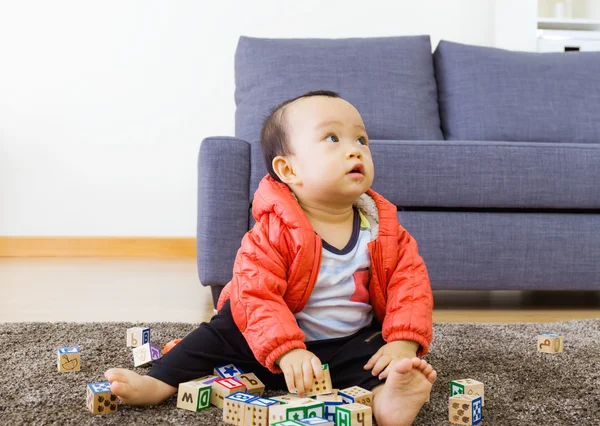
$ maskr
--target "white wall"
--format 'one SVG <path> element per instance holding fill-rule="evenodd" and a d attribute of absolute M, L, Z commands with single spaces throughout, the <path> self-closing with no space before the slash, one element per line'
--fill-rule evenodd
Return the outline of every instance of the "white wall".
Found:
<path fill-rule="evenodd" d="M 196 213 L 196 163 L 199 144 L 206 135 L 233 135 L 234 102 L 233 57 L 239 35 L 270 37 L 355 37 L 430 34 L 434 46 L 442 39 L 481 45 L 494 45 L 495 0 L 394 0 L 365 2 L 357 0 L 321 1 L 317 0 L 191 1 L 148 0 L 136 2 L 120 0 L 90 1 L 0 1 L 0 235 L 19 236 L 195 236 Z"/>

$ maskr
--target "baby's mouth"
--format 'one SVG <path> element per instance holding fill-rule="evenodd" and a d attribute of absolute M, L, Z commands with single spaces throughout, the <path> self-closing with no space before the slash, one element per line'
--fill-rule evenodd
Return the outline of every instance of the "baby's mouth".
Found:
<path fill-rule="evenodd" d="M 353 167 L 348 173 L 348 174 L 353 175 L 359 175 L 364 176 L 364 166 L 360 163 L 355 164 Z"/>

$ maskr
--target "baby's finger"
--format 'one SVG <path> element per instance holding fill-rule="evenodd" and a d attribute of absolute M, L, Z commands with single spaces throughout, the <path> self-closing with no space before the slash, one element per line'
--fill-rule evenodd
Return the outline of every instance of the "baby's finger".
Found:
<path fill-rule="evenodd" d="M 379 375 L 389 364 L 391 362 L 391 358 L 387 355 L 382 355 L 376 363 L 372 370 L 372 374 L 375 376 Z"/>
<path fill-rule="evenodd" d="M 289 367 L 284 370 L 283 371 L 285 380 L 288 390 L 288 392 L 293 393 L 297 392 L 296 391 L 293 371 L 291 367 Z"/>
<path fill-rule="evenodd" d="M 381 352 L 379 351 L 377 351 L 369 360 L 365 366 L 364 365 L 364 369 L 369 370 L 367 369 L 372 369 L 375 364 L 379 359 L 381 356 Z"/>
<path fill-rule="evenodd" d="M 292 366 L 294 373 L 295 390 L 298 394 L 299 396 L 303 396 L 305 392 L 304 390 L 303 371 L 302 365 L 296 365 L 296 364 Z"/>
<path fill-rule="evenodd" d="M 305 389 L 306 393 L 307 392 L 311 389 L 314 377 L 313 368 L 310 362 L 307 362 L 308 360 L 302 364 L 303 372 L 303 378 Z"/>
<path fill-rule="evenodd" d="M 319 381 L 323 380 L 323 368 L 320 360 L 316 356 L 311 359 L 311 363 L 314 373 L 314 377 Z"/>

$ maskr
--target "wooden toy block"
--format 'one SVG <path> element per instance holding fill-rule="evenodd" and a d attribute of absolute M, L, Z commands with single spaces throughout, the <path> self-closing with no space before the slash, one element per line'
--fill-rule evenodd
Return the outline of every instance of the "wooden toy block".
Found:
<path fill-rule="evenodd" d="M 180 408 L 192 411 L 197 412 L 210 407 L 210 403 L 212 388 L 212 384 L 205 384 L 198 380 L 188 382 L 180 383 L 178 388 L 177 407 Z"/>
<path fill-rule="evenodd" d="M 132 349 L 133 358 L 135 367 L 145 366 L 149 365 L 152 361 L 157 359 L 161 357 L 160 351 L 159 347 L 151 343 L 147 343 L 143 345 Z"/>
<path fill-rule="evenodd" d="M 458 395 L 463 394 L 471 396 L 481 396 L 482 400 L 482 405 L 485 406 L 484 395 L 484 383 L 471 379 L 461 379 L 461 380 L 450 381 L 450 396 Z"/>
<path fill-rule="evenodd" d="M 369 391 L 358 386 L 354 386 L 339 391 L 338 396 L 342 396 L 341 397 L 344 403 L 349 404 L 353 403 L 357 403 L 365 405 L 372 407 L 373 397 L 373 392 Z"/>
<path fill-rule="evenodd" d="M 255 395 L 260 397 L 264 391 L 265 386 L 258 378 L 255 374 L 251 373 L 245 373 L 243 374 L 239 374 L 234 377 L 241 382 L 246 385 L 247 393 Z"/>
<path fill-rule="evenodd" d="M 557 334 L 549 333 L 545 334 L 538 335 L 538 351 L 546 353 L 559 353 L 563 352 L 564 342 L 564 337 Z"/>
<path fill-rule="evenodd" d="M 327 394 L 332 392 L 332 386 L 330 372 L 328 364 L 323 364 L 322 367 L 323 375 L 323 379 L 319 382 L 315 377 L 310 390 L 305 394 L 308 396 L 312 396 L 322 394 Z"/>
<path fill-rule="evenodd" d="M 135 327 L 127 329 L 127 347 L 138 347 L 150 342 L 150 328 L 142 327 Z"/>
<path fill-rule="evenodd" d="M 323 401 L 324 405 L 324 418 L 335 423 L 336 415 L 336 407 L 344 404 L 340 397 L 340 401 Z"/>
<path fill-rule="evenodd" d="M 449 396 L 449 419 L 450 423 L 464 425 L 476 425 L 480 423 L 482 419 L 482 400 L 481 396 L 475 396 L 459 394 L 454 396 Z"/>
<path fill-rule="evenodd" d="M 312 417 L 324 417 L 324 404 L 322 401 L 318 401 L 308 398 L 304 399 L 301 399 L 297 401 L 293 401 L 283 405 L 275 405 L 269 408 L 269 424 L 286 420 L 294 420 L 298 421 L 300 419 Z"/>
<path fill-rule="evenodd" d="M 292 420 L 287 420 L 280 422 L 272 423 L 272 426 L 302 426 L 302 424 L 296 421 Z"/>
<path fill-rule="evenodd" d="M 80 349 L 77 345 L 73 347 L 64 347 L 58 348 L 57 353 L 57 362 L 58 372 L 63 372 L 80 371 L 81 355 Z"/>
<path fill-rule="evenodd" d="M 335 425 L 334 421 L 331 421 L 327 419 L 319 417 L 310 417 L 312 418 L 301 419 L 297 422 L 304 426 L 335 426 Z"/>
<path fill-rule="evenodd" d="M 332 393 L 330 394 L 326 394 L 316 395 L 315 398 L 317 400 L 327 402 L 343 402 L 342 396 L 336 393 Z"/>
<path fill-rule="evenodd" d="M 223 408 L 224 402 L 224 397 L 240 392 L 246 392 L 246 386 L 234 378 L 222 378 L 213 381 L 210 402 L 214 405 L 220 408 Z"/>
<path fill-rule="evenodd" d="M 302 398 L 295 394 L 285 394 L 287 395 L 282 395 L 278 396 L 270 397 L 272 399 L 278 401 L 283 404 L 287 404 L 294 401 L 300 400 L 306 398 Z"/>
<path fill-rule="evenodd" d="M 213 374 L 222 378 L 236 377 L 234 376 L 245 373 L 240 369 L 236 367 L 232 364 L 227 364 L 229 365 L 220 366 L 215 368 Z"/>
<path fill-rule="evenodd" d="M 242 426 L 245 414 L 245 410 L 247 403 L 255 399 L 259 399 L 254 395 L 240 392 L 224 397 L 223 414 L 223 422 L 238 426 Z"/>
<path fill-rule="evenodd" d="M 268 398 L 255 398 L 244 405 L 245 412 L 242 421 L 242 426 L 268 426 L 269 411 L 269 407 L 276 405 L 279 405 L 279 402 Z"/>
<path fill-rule="evenodd" d="M 338 426 L 372 426 L 372 410 L 370 406 L 356 403 L 348 404 L 336 406 L 336 419 L 335 424 Z"/>
<path fill-rule="evenodd" d="M 117 396 L 111 393 L 110 388 L 110 382 L 106 381 L 107 382 L 100 382 L 90 383 L 87 385 L 86 406 L 91 413 L 97 415 L 115 413 L 118 407 L 118 403 Z"/>

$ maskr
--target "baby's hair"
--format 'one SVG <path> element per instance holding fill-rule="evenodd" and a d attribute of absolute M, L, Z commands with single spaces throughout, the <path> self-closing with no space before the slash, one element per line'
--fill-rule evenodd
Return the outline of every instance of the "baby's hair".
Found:
<path fill-rule="evenodd" d="M 270 176 L 277 181 L 282 182 L 273 169 L 272 162 L 275 157 L 292 154 L 287 138 L 286 125 L 284 118 L 284 110 L 287 105 L 299 99 L 316 96 L 324 96 L 334 98 L 340 98 L 339 94 L 335 92 L 326 90 L 309 91 L 304 94 L 285 101 L 272 109 L 263 124 L 261 132 L 260 140 L 263 156 L 267 170 Z"/>

